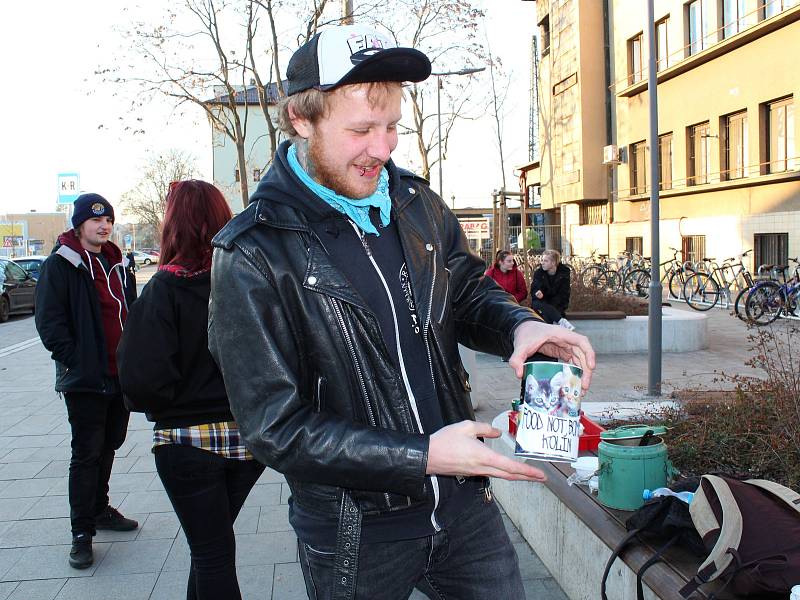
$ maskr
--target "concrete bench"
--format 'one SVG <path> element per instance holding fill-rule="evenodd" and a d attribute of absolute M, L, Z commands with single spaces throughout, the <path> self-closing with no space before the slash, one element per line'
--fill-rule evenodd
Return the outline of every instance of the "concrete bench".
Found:
<path fill-rule="evenodd" d="M 566 317 L 568 321 L 585 320 L 607 320 L 626 319 L 626 314 L 622 311 L 566 311 Z"/>

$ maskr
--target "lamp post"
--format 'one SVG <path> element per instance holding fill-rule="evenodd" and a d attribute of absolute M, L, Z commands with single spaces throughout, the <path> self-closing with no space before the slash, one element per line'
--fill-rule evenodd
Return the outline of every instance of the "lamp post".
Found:
<path fill-rule="evenodd" d="M 439 196 L 443 198 L 442 165 L 442 146 L 441 123 L 441 89 L 442 85 L 441 78 L 450 75 L 468 75 L 484 71 L 485 67 L 477 68 L 464 68 L 460 70 L 436 73 L 432 73 L 437 79 L 437 122 L 438 144 L 438 164 L 439 186 Z"/>

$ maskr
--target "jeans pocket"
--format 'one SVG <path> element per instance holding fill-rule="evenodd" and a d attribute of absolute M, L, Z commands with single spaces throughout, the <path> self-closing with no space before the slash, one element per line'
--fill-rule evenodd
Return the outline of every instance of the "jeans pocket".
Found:
<path fill-rule="evenodd" d="M 315 600 L 327 600 L 332 593 L 335 561 L 335 551 L 324 549 L 318 549 L 301 542 L 300 555 L 301 566 L 305 580 L 307 592 L 310 599 Z"/>

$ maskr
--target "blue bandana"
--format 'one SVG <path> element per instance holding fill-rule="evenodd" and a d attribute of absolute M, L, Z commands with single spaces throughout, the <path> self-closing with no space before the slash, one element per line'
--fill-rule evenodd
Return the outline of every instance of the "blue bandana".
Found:
<path fill-rule="evenodd" d="M 389 183 L 388 170 L 384 167 L 381 171 L 376 191 L 369 197 L 361 199 L 351 199 L 343 196 L 313 180 L 298 162 L 295 145 L 291 145 L 287 152 L 288 163 L 301 182 L 328 204 L 351 219 L 363 232 L 379 236 L 379 233 L 369 218 L 369 209 L 374 206 L 380 210 L 381 223 L 384 227 L 390 222 L 391 200 L 389 194 Z"/>

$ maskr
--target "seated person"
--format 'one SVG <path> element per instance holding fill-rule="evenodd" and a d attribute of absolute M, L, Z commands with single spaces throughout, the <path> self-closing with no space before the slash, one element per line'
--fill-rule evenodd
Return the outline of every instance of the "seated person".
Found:
<path fill-rule="evenodd" d="M 540 265 L 533 275 L 531 287 L 531 307 L 539 313 L 546 322 L 559 325 L 570 330 L 575 328 L 565 317 L 565 312 L 569 304 L 570 296 L 570 268 L 560 263 L 560 252 L 548 249 L 543 252 Z"/>
<path fill-rule="evenodd" d="M 495 264 L 484 273 L 494 280 L 498 285 L 515 298 L 518 303 L 522 302 L 526 298 L 528 294 L 526 283 L 523 275 L 518 268 L 511 252 L 504 250 L 499 250 L 496 255 Z"/>

